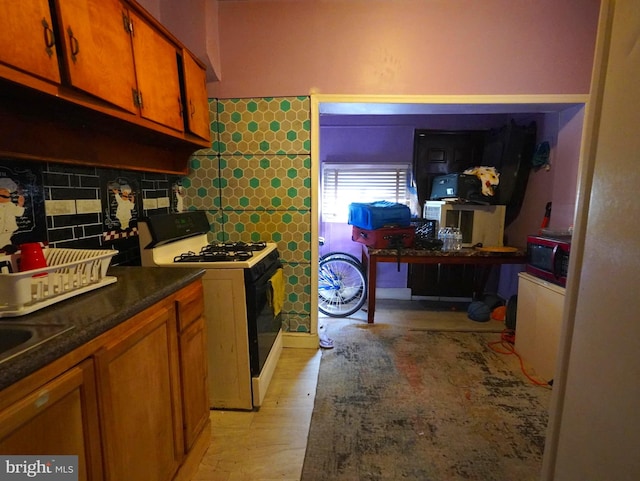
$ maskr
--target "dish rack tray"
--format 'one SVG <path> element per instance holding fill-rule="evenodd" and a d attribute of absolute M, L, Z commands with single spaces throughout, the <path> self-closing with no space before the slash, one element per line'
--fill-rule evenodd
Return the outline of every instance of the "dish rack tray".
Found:
<path fill-rule="evenodd" d="M 116 282 L 118 278 L 105 275 L 113 257 L 119 251 L 113 250 L 46 248 L 43 251 L 48 267 L 17 273 L 20 260 L 20 253 L 3 256 L 3 265 L 10 264 L 12 273 L 0 273 L 0 318 L 22 316 L 61 301 Z"/>

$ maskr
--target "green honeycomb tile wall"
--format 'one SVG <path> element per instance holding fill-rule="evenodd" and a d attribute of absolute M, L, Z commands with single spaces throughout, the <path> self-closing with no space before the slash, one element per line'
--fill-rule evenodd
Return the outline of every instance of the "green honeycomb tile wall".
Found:
<path fill-rule="evenodd" d="M 185 204 L 189 209 L 207 210 L 212 227 L 209 239 L 222 241 L 265 241 L 277 243 L 283 263 L 286 280 L 286 293 L 283 311 L 283 328 L 288 331 L 309 332 L 310 325 L 311 294 L 310 290 L 311 270 L 311 211 L 310 110 L 309 97 L 282 97 L 277 98 L 229 99 L 225 100 L 209 99 L 212 122 L 212 148 L 198 151 L 191 158 L 191 173 L 182 180 L 186 195 Z"/>
<path fill-rule="evenodd" d="M 191 157 L 190 168 L 190 175 L 182 179 L 182 184 L 185 191 L 185 205 L 189 206 L 193 209 L 204 210 L 219 209 L 221 205 L 220 187 L 221 181 L 218 155 L 196 155 Z"/>
<path fill-rule="evenodd" d="M 310 102 L 308 97 L 286 97 L 284 98 L 257 98 L 222 100 L 218 102 L 216 127 L 219 135 L 219 142 L 213 146 L 218 148 L 221 154 L 310 154 Z"/>
<path fill-rule="evenodd" d="M 225 203 L 224 208 L 236 210 L 248 209 L 265 210 L 263 209 L 309 210 L 311 201 L 310 192 L 310 157 L 306 155 L 255 156 L 251 155 L 222 157 L 220 174 L 226 181 L 221 193 Z"/>
<path fill-rule="evenodd" d="M 307 212 L 283 211 L 224 211 L 224 230 L 230 241 L 264 241 L 277 243 L 284 260 L 295 262 L 310 262 L 310 251 L 311 247 L 309 227 L 311 214 Z"/>

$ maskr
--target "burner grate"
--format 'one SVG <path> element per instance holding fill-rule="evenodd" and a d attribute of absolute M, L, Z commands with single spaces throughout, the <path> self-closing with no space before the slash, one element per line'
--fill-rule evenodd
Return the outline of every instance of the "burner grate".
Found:
<path fill-rule="evenodd" d="M 198 253 L 190 251 L 179 255 L 174 258 L 174 263 L 197 262 L 206 262 L 243 261 L 247 260 L 253 256 L 252 252 L 248 251 L 234 251 L 214 250 L 208 247 L 212 246 L 206 246 Z"/>
<path fill-rule="evenodd" d="M 244 252 L 260 251 L 266 248 L 267 244 L 266 242 L 215 242 L 203 247 L 201 251 L 221 251 Z"/>

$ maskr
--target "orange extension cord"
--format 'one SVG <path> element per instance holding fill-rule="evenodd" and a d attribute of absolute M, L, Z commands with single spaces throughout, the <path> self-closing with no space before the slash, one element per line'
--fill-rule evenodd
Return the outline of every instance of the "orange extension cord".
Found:
<path fill-rule="evenodd" d="M 522 373 L 535 385 L 551 389 L 551 386 L 549 382 L 540 381 L 534 378 L 526 372 L 522 358 L 517 352 L 514 347 L 515 331 L 510 329 L 504 329 L 501 334 L 501 339 L 498 341 L 489 342 L 488 347 L 497 353 L 509 355 L 513 354 L 518 358 Z M 500 345 L 504 350 L 498 348 Z"/>

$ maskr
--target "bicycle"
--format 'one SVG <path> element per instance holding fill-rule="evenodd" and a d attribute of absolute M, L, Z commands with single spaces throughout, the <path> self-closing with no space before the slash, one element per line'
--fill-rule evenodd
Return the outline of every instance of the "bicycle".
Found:
<path fill-rule="evenodd" d="M 353 314 L 362 308 L 366 300 L 367 282 L 363 267 L 359 260 L 351 254 L 340 252 L 331 252 L 320 257 L 319 264 L 318 291 L 318 309 L 324 314 L 330 317 L 346 317 Z"/>

